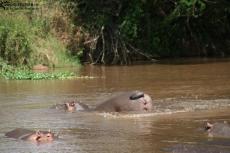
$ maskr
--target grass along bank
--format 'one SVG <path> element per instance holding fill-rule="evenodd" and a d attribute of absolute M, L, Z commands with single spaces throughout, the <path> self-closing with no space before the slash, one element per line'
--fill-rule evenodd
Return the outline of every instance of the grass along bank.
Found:
<path fill-rule="evenodd" d="M 60 41 L 51 33 L 49 31 L 50 26 L 47 20 L 36 16 L 31 19 L 25 12 L 16 12 L 12 11 L 12 12 L 7 11 L 5 12 L 1 10 L 0 17 L 0 57 L 5 60 L 7 64 L 17 66 L 25 65 L 29 67 L 38 64 L 42 64 L 53 67 L 75 66 L 79 65 L 79 61 L 77 57 L 71 56 L 65 45 Z"/>
<path fill-rule="evenodd" d="M 79 60 L 77 56 L 72 56 L 66 46 L 55 34 L 52 26 L 54 21 L 55 16 L 48 16 L 41 13 L 44 8 L 49 6 L 44 4 L 43 8 L 39 8 L 38 10 L 6 10 L 0 9 L 0 72 L 0 76 L 1 76 L 7 79 L 28 79 L 32 80 L 37 79 L 58 79 L 71 78 L 77 75 L 71 72 L 50 72 L 40 73 L 32 71 L 33 66 L 39 64 L 45 65 L 51 69 L 59 67 L 79 66 L 80 64 Z M 55 11 L 49 8 L 49 12 Z"/>

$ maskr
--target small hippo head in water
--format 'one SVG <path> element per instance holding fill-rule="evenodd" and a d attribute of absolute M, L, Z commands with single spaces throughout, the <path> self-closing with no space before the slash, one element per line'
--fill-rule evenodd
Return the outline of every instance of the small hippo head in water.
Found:
<path fill-rule="evenodd" d="M 221 123 L 216 123 L 212 124 L 208 122 L 207 121 L 205 128 L 205 129 L 208 133 L 208 136 L 211 137 L 225 137 L 230 138 L 230 126 L 227 122 Z"/>
<path fill-rule="evenodd" d="M 55 136 L 50 130 L 48 131 L 33 131 L 26 129 L 18 128 L 16 129 L 6 133 L 5 136 L 10 137 L 8 138 L 13 138 L 23 140 L 39 143 L 46 143 L 51 142 L 59 136 Z"/>
<path fill-rule="evenodd" d="M 63 105 L 65 105 L 65 109 L 68 111 L 72 112 L 75 111 L 79 111 L 88 110 L 89 109 L 88 106 L 80 102 L 74 101 L 71 101 L 67 102 Z"/>
<path fill-rule="evenodd" d="M 65 105 L 65 109 L 68 111 L 75 111 L 76 109 L 76 102 L 74 101 L 69 101 L 71 102 L 67 102 L 63 105 Z"/>
<path fill-rule="evenodd" d="M 36 132 L 27 137 L 26 140 L 40 142 L 49 142 L 53 141 L 55 136 L 54 135 L 54 134 L 49 131 L 48 132 L 46 131 L 36 131 Z"/>

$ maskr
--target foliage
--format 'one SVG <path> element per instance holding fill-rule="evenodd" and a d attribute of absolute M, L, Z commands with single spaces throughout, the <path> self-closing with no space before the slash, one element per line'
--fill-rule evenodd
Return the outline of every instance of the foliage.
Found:
<path fill-rule="evenodd" d="M 52 30 L 59 27 L 52 28 L 57 25 L 56 20 L 60 20 L 54 12 L 60 11 L 60 8 L 51 7 L 47 1 L 46 5 L 41 5 L 40 9 L 36 10 L 0 10 L 0 56 L 7 64 L 17 66 L 27 66 L 31 67 L 36 64 L 43 64 L 48 66 L 53 67 L 74 66 L 79 65 L 78 57 L 74 56 L 75 57 L 70 56 L 70 53 L 65 44 L 60 40 L 58 35 Z M 50 13 L 42 13 L 45 9 Z M 66 26 L 65 29 L 70 28 Z"/>
<path fill-rule="evenodd" d="M 27 30 L 32 28 L 29 25 L 27 20 L 26 20 L 22 17 L 18 16 L 18 18 L 14 18 L 13 16 L 5 14 L 1 14 L 0 21 L 0 54 L 2 58 L 10 63 L 10 64 L 17 65 L 29 63 L 29 61 L 28 60 L 32 51 L 31 45 L 30 43 L 31 35 L 27 35 L 31 32 Z"/>
<path fill-rule="evenodd" d="M 193 56 L 225 56 L 229 55 L 230 51 L 229 43 L 230 39 L 229 34 L 230 30 L 230 2 L 226 0 L 212 0 L 208 1 L 204 0 L 168 0 L 164 1 L 160 0 L 140 0 L 142 1 L 135 0 L 131 1 L 123 0 L 102 1 L 90 0 L 79 0 L 75 1 L 71 0 L 62 0 L 62 3 L 71 4 L 71 15 L 75 21 L 75 25 L 79 24 L 89 31 L 93 35 L 101 36 L 101 31 L 102 27 L 108 27 L 112 29 L 107 31 L 103 36 L 111 37 L 115 40 L 119 39 L 125 41 L 124 44 L 129 44 L 134 47 L 157 58 L 170 57 Z M 102 42 L 102 37 L 97 43 L 98 50 L 102 50 L 99 44 Z M 104 51 L 97 51 L 98 56 Z M 107 61 L 112 61 L 110 56 Z M 126 52 L 132 52 L 129 48 Z M 110 41 L 113 47 L 113 41 Z M 106 43 L 104 46 L 108 46 Z M 112 53 L 111 56 L 115 56 Z"/>
<path fill-rule="evenodd" d="M 0 18 L 0 55 L 8 64 L 17 65 L 27 65 L 31 66 L 38 63 L 53 66 L 78 65 L 78 58 L 80 54 L 84 60 L 92 63 L 117 64 L 129 64 L 132 59 L 136 60 L 138 59 L 143 60 L 155 58 L 194 56 L 219 56 L 224 57 L 230 55 L 230 2 L 227 0 L 181 0 L 135 0 L 131 1 L 125 0 L 113 0 L 109 1 L 103 0 L 44 0 L 44 5 L 39 9 L 35 11 L 21 12 L 1 11 Z"/>
<path fill-rule="evenodd" d="M 175 11 L 177 11 L 178 15 L 181 16 L 192 16 L 197 17 L 201 15 L 202 15 L 203 11 L 205 10 L 206 6 L 205 2 L 202 0 L 180 0 L 178 3 L 178 4 L 174 10 Z"/>
<path fill-rule="evenodd" d="M 226 1 L 214 1 L 210 3 L 202 0 L 181 0 L 174 4 L 171 10 L 168 14 L 162 21 L 161 24 L 162 28 L 159 28 L 159 32 L 158 36 L 160 40 L 159 46 L 160 50 L 157 54 L 170 57 L 174 56 L 178 57 L 185 56 L 226 56 L 229 52 L 229 48 L 226 47 L 230 38 L 225 35 L 230 32 L 229 30 L 230 26 L 228 18 L 229 14 L 226 10 L 230 9 L 229 5 L 225 6 Z M 226 37 L 226 40 L 221 39 Z"/>
<path fill-rule="evenodd" d="M 73 78 L 75 76 L 74 73 L 68 72 L 57 72 L 49 73 L 39 72 L 35 72 L 28 70 L 18 70 L 14 71 L 6 71 L 2 73 L 2 75 L 5 79 L 22 80 L 39 80 L 46 79 L 44 80 L 57 79 L 64 79 Z"/>
<path fill-rule="evenodd" d="M 127 8 L 126 14 L 122 18 L 119 24 L 120 32 L 124 35 L 122 36 L 130 40 L 135 40 L 133 39 L 138 38 L 138 29 L 140 29 L 140 20 L 143 16 L 144 15 L 143 12 L 142 2 L 138 0 L 134 0 L 130 2 L 128 7 Z"/>
<path fill-rule="evenodd" d="M 43 63 L 44 65 L 48 65 L 52 67 L 52 66 L 57 67 L 74 66 L 78 66 L 79 65 L 79 61 L 77 56 L 71 56 L 68 49 L 56 38 L 49 34 L 43 39 L 39 39 L 38 37 L 36 44 L 33 44 L 33 47 L 36 52 L 36 54 L 31 58 L 35 64 Z"/>

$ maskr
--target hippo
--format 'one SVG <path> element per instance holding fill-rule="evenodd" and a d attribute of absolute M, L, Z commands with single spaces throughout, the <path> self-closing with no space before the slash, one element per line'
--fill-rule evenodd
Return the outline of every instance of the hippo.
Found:
<path fill-rule="evenodd" d="M 133 91 L 129 92 L 125 92 L 113 97 L 108 99 L 94 108 L 89 108 L 89 106 L 80 102 L 76 101 L 70 101 L 66 102 L 63 104 L 59 104 L 55 105 L 55 108 L 58 109 L 63 109 L 67 111 L 73 112 L 74 111 L 90 111 L 109 112 L 115 112 L 134 111 L 138 111 L 147 112 L 152 110 L 152 106 L 153 106 L 151 97 L 148 95 L 140 91 Z"/>
<path fill-rule="evenodd" d="M 71 101 L 67 101 L 63 104 L 57 104 L 54 106 L 50 108 L 62 109 L 66 111 L 72 112 L 77 111 L 82 111 L 89 110 L 89 109 L 88 105 L 82 103 L 75 100 L 69 100 Z"/>
<path fill-rule="evenodd" d="M 41 143 L 46 143 L 51 142 L 58 137 L 54 135 L 50 130 L 48 131 L 34 131 L 26 129 L 20 128 L 16 128 L 18 129 L 15 129 L 11 131 L 6 133 L 5 136 L 10 138 L 21 139 L 19 140 L 24 140 L 32 142 Z"/>
<path fill-rule="evenodd" d="M 133 111 L 138 111 L 147 112 L 152 110 L 152 100 L 150 96 L 140 91 L 132 91 L 130 92 L 125 92 L 109 99 L 100 104 L 94 109 L 95 111 L 112 112 L 116 112 Z"/>
<path fill-rule="evenodd" d="M 173 153 L 229 153 L 230 151 L 230 149 L 225 147 L 221 147 L 213 145 L 197 144 L 177 144 L 168 148 L 162 149 L 165 150 L 166 152 Z"/>
<path fill-rule="evenodd" d="M 205 129 L 208 133 L 208 136 L 211 137 L 221 137 L 230 138 L 230 126 L 227 122 L 221 123 L 217 123 L 219 122 L 212 124 L 208 122 L 207 123 L 205 127 Z"/>

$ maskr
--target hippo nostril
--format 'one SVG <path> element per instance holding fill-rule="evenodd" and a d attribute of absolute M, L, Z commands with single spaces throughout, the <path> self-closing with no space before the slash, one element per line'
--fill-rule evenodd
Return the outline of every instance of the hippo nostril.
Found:
<path fill-rule="evenodd" d="M 36 141 L 40 141 L 39 140 L 41 137 L 42 136 L 37 136 L 36 139 Z"/>
<path fill-rule="evenodd" d="M 206 126 L 205 127 L 205 131 L 209 131 L 211 128 L 212 127 Z"/>
<path fill-rule="evenodd" d="M 147 111 L 148 111 L 148 108 L 144 107 L 144 110 Z"/>

